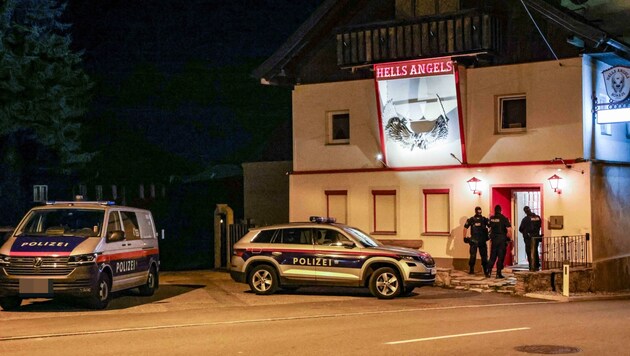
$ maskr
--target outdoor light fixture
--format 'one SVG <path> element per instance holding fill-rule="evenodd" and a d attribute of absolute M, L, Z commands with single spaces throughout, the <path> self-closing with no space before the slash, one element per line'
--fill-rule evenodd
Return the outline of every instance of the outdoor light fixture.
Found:
<path fill-rule="evenodd" d="M 379 153 L 375 156 L 376 160 L 377 160 L 385 167 L 387 167 L 387 165 L 384 161 L 383 159 L 383 155 L 380 153 Z"/>
<path fill-rule="evenodd" d="M 478 184 L 481 180 L 475 177 L 473 177 L 467 181 L 469 188 L 472 192 L 474 194 L 481 195 L 481 191 L 477 190 L 477 186 Z"/>
<path fill-rule="evenodd" d="M 559 176 L 555 174 L 548 178 L 548 182 L 549 181 L 551 187 L 555 193 L 560 194 L 561 194 L 562 190 L 559 187 L 559 182 L 562 178 Z"/>

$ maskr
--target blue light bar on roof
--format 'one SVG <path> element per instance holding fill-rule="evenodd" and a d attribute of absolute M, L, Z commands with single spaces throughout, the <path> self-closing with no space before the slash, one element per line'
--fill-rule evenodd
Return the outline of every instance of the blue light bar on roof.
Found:
<path fill-rule="evenodd" d="M 328 217 L 312 216 L 308 219 L 312 222 L 317 223 L 334 223 L 336 222 L 336 218 Z"/>

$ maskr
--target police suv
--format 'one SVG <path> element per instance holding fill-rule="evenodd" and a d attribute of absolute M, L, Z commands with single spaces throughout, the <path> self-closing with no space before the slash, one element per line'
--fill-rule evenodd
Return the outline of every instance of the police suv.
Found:
<path fill-rule="evenodd" d="M 367 287 L 376 298 L 390 299 L 400 295 L 409 295 L 416 287 L 434 284 L 436 271 L 434 260 L 428 253 L 407 248 L 386 246 L 367 234 L 356 228 L 341 224 L 336 224 L 334 218 L 311 217 L 309 222 L 270 226 L 251 230 L 234 245 L 230 273 L 233 280 L 248 284 L 253 292 L 263 295 L 274 293 L 278 288 L 295 289 L 300 286 L 311 286 L 315 285 Z"/>
<path fill-rule="evenodd" d="M 140 295 L 151 296 L 158 287 L 159 259 L 158 238 L 151 213 L 146 210 L 116 205 L 112 202 L 71 201 L 67 202 L 50 202 L 43 206 L 33 208 L 29 211 L 9 238 L 0 248 L 0 306 L 5 310 L 17 309 L 24 298 L 47 298 L 63 295 L 85 297 L 90 307 L 97 309 L 104 309 L 110 300 L 112 292 L 139 287 Z"/>

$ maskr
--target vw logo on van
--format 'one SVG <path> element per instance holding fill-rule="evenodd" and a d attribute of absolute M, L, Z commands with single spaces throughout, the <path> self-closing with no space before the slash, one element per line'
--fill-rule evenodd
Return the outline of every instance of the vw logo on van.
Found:
<path fill-rule="evenodd" d="M 43 259 L 40 257 L 36 257 L 38 258 L 35 258 L 34 262 L 34 266 L 35 268 L 39 268 L 41 267 L 43 263 Z"/>

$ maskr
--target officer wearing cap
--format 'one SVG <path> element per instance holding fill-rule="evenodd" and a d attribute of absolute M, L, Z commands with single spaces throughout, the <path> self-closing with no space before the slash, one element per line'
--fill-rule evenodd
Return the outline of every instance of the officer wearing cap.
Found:
<path fill-rule="evenodd" d="M 469 274 L 474 274 L 474 268 L 476 261 L 477 249 L 481 258 L 481 262 L 484 273 L 488 278 L 487 269 L 487 250 L 488 230 L 489 220 L 482 215 L 482 209 L 478 205 L 475 209 L 475 215 L 469 218 L 465 223 L 463 232 L 464 242 L 470 244 L 469 251 L 470 255 L 469 262 Z M 467 237 L 467 232 L 470 227 L 470 237 Z"/>
<path fill-rule="evenodd" d="M 538 250 L 539 240 L 537 237 L 541 236 L 541 217 L 531 211 L 530 207 L 526 206 L 523 209 L 526 215 L 522 220 L 519 226 L 519 231 L 522 233 L 525 244 L 525 248 L 530 271 L 536 271 L 540 268 L 540 264 Z"/>
<path fill-rule="evenodd" d="M 491 247 L 491 255 L 486 272 L 486 276 L 490 275 L 493 266 L 496 261 L 496 267 L 497 271 L 496 278 L 505 278 L 501 273 L 507 248 L 507 244 L 511 238 L 511 225 L 508 219 L 501 213 L 502 209 L 500 205 L 496 205 L 494 211 L 494 215 L 491 216 L 489 220 Z"/>

